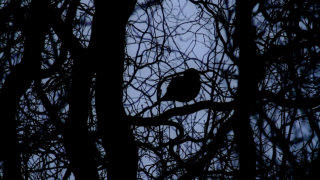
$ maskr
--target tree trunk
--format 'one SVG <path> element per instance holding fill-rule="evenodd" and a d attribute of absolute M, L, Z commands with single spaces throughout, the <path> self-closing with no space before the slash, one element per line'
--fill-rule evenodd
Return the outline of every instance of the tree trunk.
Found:
<path fill-rule="evenodd" d="M 106 151 L 109 164 L 108 169 L 108 178 L 113 179 L 137 179 L 137 149 L 133 139 L 131 129 L 125 114 L 123 106 L 123 80 L 125 41 L 125 28 L 129 17 L 133 11 L 136 1 L 134 0 L 130 0 L 119 2 L 107 2 L 107 6 L 110 7 L 109 11 L 105 11 L 105 7 L 102 1 L 97 0 L 95 5 L 96 9 L 96 39 L 97 43 L 95 60 L 96 64 L 97 79 L 96 86 L 96 106 L 98 118 L 99 130 L 102 136 L 103 144 Z M 116 19 L 113 17 L 119 17 Z"/>
<path fill-rule="evenodd" d="M 238 0 L 237 3 L 237 16 L 239 24 L 238 23 L 239 40 L 240 55 L 239 62 L 239 79 L 238 83 L 239 91 L 239 107 L 237 111 L 239 117 L 235 123 L 235 134 L 238 144 L 239 152 L 240 174 L 240 179 L 255 179 L 256 164 L 256 160 L 255 155 L 256 155 L 255 148 L 252 131 L 250 123 L 250 115 L 252 115 L 252 110 L 254 109 L 256 98 L 256 80 L 254 76 L 254 71 L 255 57 L 254 42 L 251 22 L 252 18 L 252 13 L 251 15 L 252 7 L 250 5 L 248 0 L 241 0 L 241 2 Z"/>
<path fill-rule="evenodd" d="M 98 179 L 97 165 L 94 158 L 96 150 L 95 148 L 94 140 L 89 138 L 88 125 L 88 115 L 90 99 L 89 100 L 90 82 L 90 75 L 89 70 L 87 65 L 86 67 L 87 56 L 83 55 L 81 59 L 77 59 L 75 64 L 73 68 L 72 76 L 72 80 L 70 108 L 70 120 L 69 118 L 66 125 L 65 136 L 65 141 L 66 149 L 69 155 L 71 162 L 71 167 L 75 175 L 76 179 Z"/>
<path fill-rule="evenodd" d="M 40 69 L 41 53 L 44 43 L 44 36 L 48 26 L 46 11 L 48 7 L 48 1 L 44 0 L 34 0 L 31 2 L 32 6 L 30 19 L 26 23 L 23 32 L 25 37 L 24 46 L 24 53 L 20 64 L 16 65 L 6 79 L 0 95 L 0 113 L 2 116 L 0 127 L 2 148 L 1 149 L 1 160 L 4 160 L 4 170 L 5 168 L 4 177 L 6 179 L 21 179 L 20 158 L 20 152 L 17 137 L 17 131 L 16 114 L 18 103 L 21 97 L 30 85 L 33 80 L 40 77 Z M 18 7 L 20 5 L 14 4 Z"/>

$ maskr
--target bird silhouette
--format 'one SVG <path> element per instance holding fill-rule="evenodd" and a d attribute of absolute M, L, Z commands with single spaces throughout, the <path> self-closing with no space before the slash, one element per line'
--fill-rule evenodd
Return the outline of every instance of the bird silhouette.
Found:
<path fill-rule="evenodd" d="M 195 70 L 197 69 L 189 68 L 191 69 L 188 69 L 183 72 L 183 76 L 177 76 L 173 78 L 172 79 L 169 84 L 167 88 L 167 90 L 165 94 L 161 99 L 163 101 L 172 101 L 187 102 L 195 98 L 198 94 L 201 86 L 200 79 L 199 71 Z"/>
<path fill-rule="evenodd" d="M 153 105 L 146 108 L 137 114 L 138 117 L 148 110 L 153 108 L 153 107 L 157 106 L 163 101 L 172 101 L 187 102 L 195 98 L 198 94 L 201 86 L 199 70 L 198 72 L 196 69 L 190 68 L 181 73 L 177 73 L 171 80 L 167 88 L 167 90 L 164 96 L 158 99 L 158 101 L 153 104 Z M 162 83 L 160 82 L 157 86 L 161 87 Z M 181 77 L 180 74 L 184 74 Z"/>

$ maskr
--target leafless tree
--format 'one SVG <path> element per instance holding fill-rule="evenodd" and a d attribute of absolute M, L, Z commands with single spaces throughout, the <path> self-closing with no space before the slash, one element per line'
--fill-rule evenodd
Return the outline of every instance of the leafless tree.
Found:
<path fill-rule="evenodd" d="M 100 0 L 56 0 L 16 0 L 0 2 L 0 138 L 1 142 L 0 161 L 0 178 L 8 179 L 120 179 L 227 179 L 296 179 L 315 176 L 319 164 L 319 92 L 319 12 L 320 4 L 315 1 L 283 0 L 239 1 L 211 0 L 127 0 L 119 2 L 104 2 Z M 201 86 L 199 94 L 192 100 L 185 102 L 161 100 L 170 82 L 191 67 L 199 71 Z"/>

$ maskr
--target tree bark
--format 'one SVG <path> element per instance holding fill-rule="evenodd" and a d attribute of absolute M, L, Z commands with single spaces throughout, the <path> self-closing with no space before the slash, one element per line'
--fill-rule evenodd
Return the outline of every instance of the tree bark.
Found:
<path fill-rule="evenodd" d="M 235 122 L 235 134 L 239 150 L 240 178 L 241 179 L 255 179 L 256 163 L 256 157 L 255 146 L 253 136 L 253 132 L 251 128 L 250 121 L 250 116 L 252 115 L 254 107 L 255 106 L 257 85 L 256 80 L 254 76 L 254 66 L 256 60 L 255 57 L 254 41 L 251 22 L 252 20 L 252 5 L 250 5 L 248 0 L 241 0 L 241 2 L 238 0 L 236 6 L 237 4 L 237 10 L 239 41 L 240 56 L 239 59 L 239 78 L 238 82 L 239 94 L 239 106 L 237 112 L 239 118 Z"/>
<path fill-rule="evenodd" d="M 99 179 L 98 176 L 97 166 L 96 162 L 94 158 L 96 150 L 95 148 L 94 140 L 89 138 L 88 123 L 88 117 L 89 103 L 90 80 L 89 71 L 86 65 L 87 58 L 82 59 L 77 59 L 73 69 L 72 76 L 71 98 L 70 101 L 70 119 L 68 119 L 64 136 L 65 136 L 65 143 L 68 155 L 71 161 L 71 166 L 77 180 L 78 179 Z M 89 57 L 84 55 L 83 57 Z"/>
<path fill-rule="evenodd" d="M 17 129 L 16 114 L 18 103 L 21 97 L 28 88 L 33 80 L 40 77 L 40 68 L 41 54 L 44 44 L 44 36 L 48 26 L 46 11 L 48 7 L 48 1 L 42 0 L 33 0 L 31 3 L 31 14 L 30 18 L 26 23 L 23 32 L 25 37 L 24 48 L 24 53 L 20 64 L 16 65 L 6 79 L 0 95 L 0 113 L 2 116 L 0 127 L 0 133 L 2 145 L 1 152 L 2 157 L 1 158 L 4 162 L 4 179 L 21 179 L 20 164 L 20 153 L 17 135 Z M 19 8 L 19 3 L 14 5 Z"/>
<path fill-rule="evenodd" d="M 118 2 L 108 2 L 106 6 L 110 7 L 109 11 L 105 11 L 105 6 L 102 1 L 96 0 L 95 4 L 96 10 L 96 30 L 96 57 L 95 57 L 97 77 L 96 88 L 96 106 L 98 118 L 99 130 L 101 134 L 109 165 L 108 168 L 108 178 L 113 179 L 137 179 L 137 164 L 138 166 L 137 150 L 128 120 L 125 113 L 123 105 L 123 81 L 125 42 L 126 25 L 129 17 L 133 11 L 136 1 L 137 0 L 129 0 Z M 109 26 L 105 26 L 106 22 Z M 116 19 L 113 17 L 119 17 Z"/>

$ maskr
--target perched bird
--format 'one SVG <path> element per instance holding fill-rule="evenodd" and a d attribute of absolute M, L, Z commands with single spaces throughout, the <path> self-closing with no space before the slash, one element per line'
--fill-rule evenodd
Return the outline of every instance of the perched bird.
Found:
<path fill-rule="evenodd" d="M 199 71 L 195 70 L 197 69 L 190 68 L 183 72 L 183 76 L 177 76 L 173 78 L 172 79 L 167 88 L 167 90 L 165 94 L 161 99 L 163 101 L 172 101 L 187 102 L 195 98 L 198 94 L 201 86 L 200 79 Z"/>
<path fill-rule="evenodd" d="M 164 96 L 159 99 L 153 105 L 146 108 L 136 115 L 138 116 L 142 115 L 146 111 L 151 109 L 156 106 L 161 105 L 159 104 L 163 101 L 172 101 L 187 102 L 195 98 L 198 94 L 201 86 L 200 79 L 199 71 L 195 70 L 197 69 L 190 68 L 183 72 L 175 75 L 174 76 L 170 82 L 167 88 L 167 90 Z M 162 84 L 161 81 L 158 85 L 160 89 Z M 181 77 L 180 74 L 184 74 Z"/>

